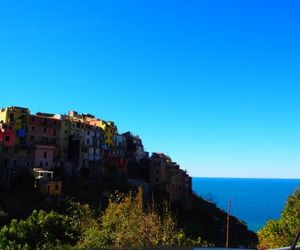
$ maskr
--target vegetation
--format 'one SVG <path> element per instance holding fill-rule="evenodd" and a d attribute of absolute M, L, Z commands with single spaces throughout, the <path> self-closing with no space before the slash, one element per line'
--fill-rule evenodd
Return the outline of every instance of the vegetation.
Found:
<path fill-rule="evenodd" d="M 80 246 L 84 248 L 99 247 L 112 247 L 116 248 L 123 247 L 139 247 L 170 246 L 177 246 L 201 244 L 200 239 L 195 240 L 188 239 L 183 231 L 177 229 L 176 223 L 167 206 L 165 208 L 161 215 L 157 212 L 153 205 L 150 207 L 143 207 L 143 196 L 140 190 L 134 197 L 131 193 L 127 195 L 117 194 L 110 199 L 109 204 L 102 216 L 99 224 L 89 228 L 84 234 L 80 242 Z"/>
<path fill-rule="evenodd" d="M 20 245 L 25 249 L 30 249 L 34 246 L 40 249 L 50 248 L 46 246 L 52 243 L 51 248 L 59 248 L 62 244 L 64 249 L 69 248 L 108 247 L 112 248 L 124 246 L 128 247 L 149 246 L 204 246 L 209 245 L 224 246 L 226 237 L 226 213 L 218 208 L 213 204 L 202 199 L 196 195 L 191 194 L 183 201 L 165 205 L 169 198 L 168 193 L 160 187 L 149 190 L 145 195 L 145 199 L 142 203 L 141 194 L 127 181 L 127 177 L 105 172 L 99 176 L 87 179 L 81 176 L 71 177 L 63 175 L 64 196 L 72 198 L 60 198 L 43 195 L 33 188 L 33 178 L 22 178 L 21 173 L 8 192 L 0 188 L 0 227 L 7 225 L 1 231 L 1 245 L 7 245 L 6 249 L 20 249 Z M 42 210 L 44 214 L 53 213 L 65 221 L 71 227 L 66 231 L 71 230 L 73 238 L 63 238 L 56 242 L 51 241 L 47 242 L 47 237 L 41 244 L 38 240 L 42 237 L 37 237 L 35 243 L 29 243 L 33 240 L 18 236 L 27 234 L 19 230 L 13 233 L 14 228 L 12 223 L 26 224 L 31 222 L 34 213 L 41 213 L 33 210 Z M 245 225 L 232 216 L 230 226 L 231 230 L 230 247 L 256 248 L 257 238 L 255 233 L 248 230 Z M 117 189 L 120 193 L 110 196 Z M 132 171 L 138 167 L 131 164 Z M 9 244 L 13 244 L 14 247 L 9 248 Z M 39 227 L 44 224 L 39 222 Z M 151 196 L 154 202 L 150 201 Z"/>
<path fill-rule="evenodd" d="M 31 216 L 24 220 L 17 221 L 13 219 L 9 226 L 5 226 L 1 229 L 0 234 L 0 249 L 8 250 L 11 249 L 20 249 L 24 250 L 31 249 L 54 249 L 58 248 L 63 245 L 70 244 L 74 244 L 76 241 L 78 233 L 77 232 L 71 223 L 71 220 L 66 216 L 61 215 L 54 212 L 47 213 L 43 211 L 34 211 Z"/>
<path fill-rule="evenodd" d="M 285 247 L 291 245 L 295 236 L 297 230 L 300 225 L 300 189 L 295 192 L 295 194 L 290 196 L 287 202 L 285 207 L 282 212 L 281 217 L 277 220 L 269 220 L 265 227 L 261 229 L 258 233 L 259 239 L 259 248 L 263 249 L 270 248 Z"/>
<path fill-rule="evenodd" d="M 0 231 L 0 248 L 5 250 L 14 249 L 64 249 L 69 248 L 80 249 L 104 247 L 128 247 L 173 246 L 200 245 L 207 244 L 198 239 L 196 240 L 188 239 L 183 231 L 178 229 L 174 218 L 166 205 L 163 213 L 158 213 L 154 206 L 148 207 L 144 207 L 142 191 L 140 191 L 135 195 L 130 194 L 126 195 L 117 194 L 110 198 L 108 208 L 99 216 L 87 205 L 71 202 L 67 211 L 67 215 L 59 214 L 55 212 L 34 211 L 26 220 L 12 220 L 9 226 L 4 226 Z"/>

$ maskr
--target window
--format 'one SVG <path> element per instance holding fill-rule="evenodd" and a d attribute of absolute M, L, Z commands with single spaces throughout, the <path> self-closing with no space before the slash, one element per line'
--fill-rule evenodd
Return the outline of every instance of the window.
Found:
<path fill-rule="evenodd" d="M 45 160 L 46 158 L 47 160 L 47 152 L 44 152 L 44 156 L 43 154 Z"/>
<path fill-rule="evenodd" d="M 14 122 L 14 114 L 12 113 L 10 113 L 10 122 Z"/>
<path fill-rule="evenodd" d="M 89 139 L 87 139 L 87 144 L 89 144 Z"/>
<path fill-rule="evenodd" d="M 22 123 L 27 123 L 27 119 L 26 115 L 22 115 L 21 119 L 22 121 Z"/>
<path fill-rule="evenodd" d="M 23 137 L 19 138 L 19 143 L 23 145 L 25 144 L 25 138 L 21 138 Z"/>
<path fill-rule="evenodd" d="M 34 136 L 30 136 L 30 140 L 33 141 L 34 141 Z"/>
<path fill-rule="evenodd" d="M 42 130 L 45 132 L 47 132 L 47 128 L 46 127 Z"/>
<path fill-rule="evenodd" d="M 69 133 L 67 132 L 69 131 L 65 130 L 65 134 Z"/>
<path fill-rule="evenodd" d="M 58 191 L 59 189 L 59 185 L 56 184 L 55 186 L 55 190 Z"/>
<path fill-rule="evenodd" d="M 5 136 L 5 141 L 8 142 L 10 141 L 10 136 Z"/>
<path fill-rule="evenodd" d="M 32 116 L 31 120 L 34 121 L 35 121 L 35 117 Z"/>
<path fill-rule="evenodd" d="M 45 166 L 48 166 L 48 162 L 45 162 Z"/>
<path fill-rule="evenodd" d="M 56 129 L 54 129 L 53 132 L 53 136 L 56 136 Z"/>
<path fill-rule="evenodd" d="M 35 131 L 35 127 L 33 125 L 32 127 L 32 131 Z"/>
<path fill-rule="evenodd" d="M 2 152 L 4 153 L 8 153 L 8 148 L 7 147 L 3 147 Z"/>
<path fill-rule="evenodd" d="M 43 162 L 40 162 L 40 167 L 43 167 Z"/>

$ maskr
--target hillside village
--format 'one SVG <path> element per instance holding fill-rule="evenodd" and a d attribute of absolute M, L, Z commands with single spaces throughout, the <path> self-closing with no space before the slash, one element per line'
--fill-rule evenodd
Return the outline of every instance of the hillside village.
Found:
<path fill-rule="evenodd" d="M 28 108 L 12 106 L 0 109 L 0 183 L 5 188 L 11 188 L 14 177 L 28 169 L 35 178 L 35 186 L 42 193 L 54 196 L 59 196 L 63 194 L 64 184 L 58 173 L 69 176 L 84 175 L 91 179 L 95 179 L 108 171 L 127 178 L 132 183 L 141 183 L 148 189 L 158 188 L 166 192 L 170 201 L 178 201 L 186 199 L 192 191 L 192 179 L 180 166 L 164 153 L 153 153 L 145 152 L 141 138 L 134 135 L 130 132 L 120 133 L 114 122 L 101 120 L 90 114 L 80 114 L 75 111 L 70 111 L 67 115 L 42 113 L 31 114 Z"/>
<path fill-rule="evenodd" d="M 144 192 L 145 202 L 152 202 L 162 209 L 167 200 L 171 205 L 172 213 L 176 214 L 179 228 L 183 229 L 191 237 L 196 239 L 200 235 L 202 239 L 219 246 L 224 244 L 226 236 L 226 224 L 227 214 L 212 203 L 204 200 L 192 193 L 192 178 L 175 162 L 168 156 L 162 153 L 146 153 L 141 138 L 129 132 L 123 133 L 119 132 L 115 123 L 99 119 L 90 114 L 80 114 L 75 111 L 71 111 L 66 115 L 42 113 L 31 114 L 28 108 L 14 107 L 0 108 L 0 227 L 9 224 L 12 219 L 24 219 L 31 215 L 33 210 L 55 211 L 64 213 L 68 213 L 65 209 L 70 199 L 78 201 L 83 204 L 88 204 L 99 212 L 104 210 L 108 205 L 109 197 L 114 196 L 116 189 L 120 193 L 126 193 L 142 186 Z M 256 245 L 257 237 L 255 233 L 248 230 L 247 226 L 236 218 L 231 216 L 230 227 L 232 232 L 231 241 L 232 246 L 240 246 L 251 247 Z"/>

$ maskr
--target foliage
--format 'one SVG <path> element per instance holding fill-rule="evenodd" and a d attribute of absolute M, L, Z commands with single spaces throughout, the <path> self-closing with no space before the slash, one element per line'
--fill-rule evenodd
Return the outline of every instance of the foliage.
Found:
<path fill-rule="evenodd" d="M 89 205 L 85 204 L 83 205 L 78 202 L 73 202 L 73 201 L 69 203 L 69 207 L 67 212 L 70 217 L 71 221 L 71 223 L 76 230 L 80 234 L 78 246 L 90 245 L 90 241 L 92 240 L 88 238 L 90 237 L 95 241 L 97 241 L 99 237 L 98 238 L 99 226 L 99 220 L 96 219 L 95 213 L 90 207 Z"/>
<path fill-rule="evenodd" d="M 71 224 L 71 221 L 69 217 L 52 212 L 47 213 L 43 211 L 33 211 L 32 215 L 25 220 L 12 220 L 9 226 L 4 226 L 0 231 L 0 249 L 8 250 L 11 249 L 20 249 L 24 250 L 31 249 L 59 249 L 61 245 L 70 244 L 74 244 L 76 241 L 76 237 L 77 233 Z"/>
<path fill-rule="evenodd" d="M 289 246 L 291 245 L 295 236 L 297 230 L 300 225 L 300 189 L 295 192 L 295 194 L 290 196 L 287 202 L 285 207 L 282 212 L 281 217 L 277 220 L 270 220 L 265 226 L 265 227 L 258 232 L 259 240 L 259 248 L 263 249 L 268 248 L 275 248 Z"/>
<path fill-rule="evenodd" d="M 138 247 L 171 246 L 182 246 L 188 244 L 194 244 L 197 242 L 188 239 L 182 230 L 178 230 L 174 219 L 169 211 L 166 207 L 162 215 L 157 212 L 153 205 L 151 208 L 143 206 L 143 195 L 141 189 L 135 196 L 131 193 L 127 195 L 118 194 L 110 198 L 108 207 L 102 215 L 100 224 L 89 229 L 81 240 L 80 245 L 81 248 L 112 247 L 116 248 L 125 247 Z"/>
<path fill-rule="evenodd" d="M 70 219 L 71 223 L 76 229 L 82 233 L 88 228 L 97 224 L 98 223 L 95 217 L 95 212 L 91 209 L 89 205 L 85 204 L 81 204 L 78 202 L 70 201 L 69 200 L 68 205 L 67 213 Z"/>
<path fill-rule="evenodd" d="M 7 226 L 3 227 L 0 231 L 0 249 L 8 250 L 13 249 L 25 250 L 38 249 L 77 249 L 100 248 L 143 247 L 174 246 L 199 246 L 205 244 L 200 238 L 193 240 L 187 237 L 184 231 L 177 228 L 176 222 L 169 209 L 168 205 L 164 205 L 160 212 L 155 207 L 153 203 L 151 206 L 144 206 L 143 195 L 141 189 L 134 195 L 130 193 L 126 195 L 118 193 L 110 197 L 108 206 L 101 216 L 97 216 L 93 210 L 87 205 L 83 205 L 77 202 L 67 201 L 67 208 L 64 215 L 53 212 L 35 211 L 25 220 L 14 220 Z"/>

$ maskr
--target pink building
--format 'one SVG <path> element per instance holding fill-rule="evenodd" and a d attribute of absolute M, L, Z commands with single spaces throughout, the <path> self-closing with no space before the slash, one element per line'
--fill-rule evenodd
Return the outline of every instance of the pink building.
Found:
<path fill-rule="evenodd" d="M 53 118 L 54 115 L 50 114 L 38 113 L 35 115 L 30 115 L 28 121 L 28 135 L 30 144 L 34 144 L 53 145 L 59 145 L 60 134 L 61 124 L 61 120 Z"/>
<path fill-rule="evenodd" d="M 51 169 L 53 166 L 53 162 L 55 147 L 50 145 L 36 145 L 35 150 L 35 167 L 38 167 L 46 169 Z"/>
<path fill-rule="evenodd" d="M 2 122 L 0 124 L 0 143 L 4 145 L 5 146 L 14 146 L 16 142 L 16 132 L 13 126 Z"/>

